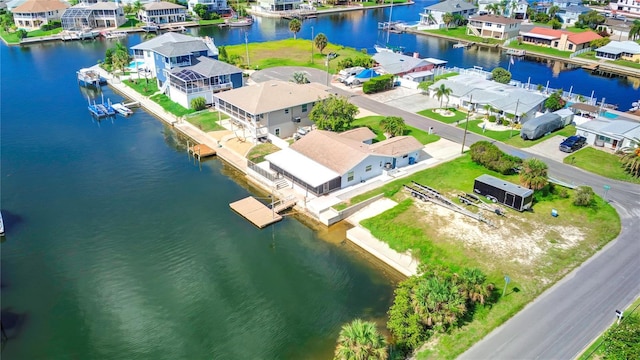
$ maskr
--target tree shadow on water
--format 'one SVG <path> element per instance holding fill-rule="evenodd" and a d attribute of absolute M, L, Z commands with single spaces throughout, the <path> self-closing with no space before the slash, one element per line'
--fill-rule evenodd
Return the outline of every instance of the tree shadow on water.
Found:
<path fill-rule="evenodd" d="M 21 330 L 26 322 L 27 321 L 27 317 L 26 313 L 18 313 L 14 311 L 10 308 L 5 308 L 1 310 L 0 317 L 2 328 L 2 332 L 0 335 L 2 338 L 2 347 L 4 350 L 4 347 L 9 340 L 17 338 L 21 332 Z"/>

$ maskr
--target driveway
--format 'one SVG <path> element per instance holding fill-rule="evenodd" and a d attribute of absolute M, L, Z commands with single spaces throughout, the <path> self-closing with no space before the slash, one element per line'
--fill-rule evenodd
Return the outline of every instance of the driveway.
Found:
<path fill-rule="evenodd" d="M 553 136 L 553 137 L 530 147 L 522 149 L 522 150 L 538 155 L 549 158 L 562 163 L 564 159 L 572 153 L 566 153 L 559 150 L 559 146 L 562 141 L 564 141 L 565 137 L 559 136 Z"/>

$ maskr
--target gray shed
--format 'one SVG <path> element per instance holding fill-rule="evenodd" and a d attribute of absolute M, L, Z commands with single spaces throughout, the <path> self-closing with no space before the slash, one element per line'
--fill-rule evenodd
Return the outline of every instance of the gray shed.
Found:
<path fill-rule="evenodd" d="M 546 134 L 554 131 L 563 127 L 564 126 L 562 118 L 558 114 L 552 113 L 546 113 L 546 114 L 528 121 L 522 125 L 521 131 L 521 135 L 522 139 L 527 140 L 534 140 L 539 138 Z"/>

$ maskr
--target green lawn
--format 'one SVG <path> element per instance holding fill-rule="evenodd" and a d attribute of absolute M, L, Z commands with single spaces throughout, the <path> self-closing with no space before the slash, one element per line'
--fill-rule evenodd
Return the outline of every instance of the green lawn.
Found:
<path fill-rule="evenodd" d="M 360 3 L 364 7 L 379 6 L 383 4 L 373 1 L 369 1 Z M 388 0 L 384 1 L 384 4 L 392 4 L 390 3 L 397 4 L 402 4 L 407 3 L 407 0 L 397 0 L 389 1 L 391 0 Z"/>
<path fill-rule="evenodd" d="M 385 117 L 383 116 L 369 116 L 357 119 L 353 123 L 353 127 L 367 127 L 373 131 L 376 135 L 374 142 L 384 141 L 386 138 L 384 134 L 379 125 L 380 121 Z M 436 135 L 428 133 L 422 130 L 409 126 L 408 125 L 403 135 L 407 136 L 411 136 L 415 137 L 418 141 L 425 145 L 436 141 L 440 139 L 440 137 Z"/>
<path fill-rule="evenodd" d="M 564 58 L 569 58 L 572 52 L 568 51 L 561 51 L 557 49 L 542 46 L 538 46 L 529 44 L 519 44 L 516 42 L 511 42 L 508 46 L 508 48 L 511 48 L 524 50 L 528 53 L 537 53 Z"/>
<path fill-rule="evenodd" d="M 468 154 L 457 159 L 392 182 L 359 197 L 368 198 L 381 193 L 400 203 L 396 207 L 375 217 L 361 222 L 377 238 L 388 243 L 392 249 L 402 252 L 409 250 L 423 263 L 444 265 L 455 271 L 463 267 L 477 267 L 487 274 L 489 280 L 501 288 L 504 284 L 503 277 L 507 273 L 512 280 L 507 290 L 507 295 L 491 306 L 478 308 L 472 321 L 444 335 L 438 335 L 437 340 L 429 341 L 430 347 L 418 355 L 418 359 L 453 359 L 507 320 L 546 289 L 588 258 L 617 235 L 620 229 L 620 222 L 617 213 L 609 204 L 598 197 L 592 207 L 577 207 L 572 204 L 572 190 L 566 198 L 557 192 L 537 193 L 533 212 L 520 213 L 515 211 L 509 211 L 505 219 L 485 212 L 485 216 L 498 224 L 495 229 L 478 223 L 479 232 L 488 231 L 487 237 L 506 228 L 509 235 L 504 234 L 502 239 L 530 237 L 543 251 L 536 261 L 527 262 L 518 261 L 511 251 L 488 250 L 489 246 L 466 242 L 469 235 L 463 235 L 463 228 L 456 225 L 454 232 L 442 231 L 452 220 L 453 215 L 436 215 L 441 211 L 425 210 L 415 204 L 402 188 L 402 184 L 409 184 L 412 180 L 436 189 L 452 199 L 456 193 L 472 191 L 474 178 L 482 174 L 489 174 L 518 184 L 518 176 L 503 176 L 472 162 Z M 581 232 L 580 240 L 571 247 L 556 246 L 565 226 Z M 556 219 L 550 216 L 551 209 L 555 209 L 562 215 Z M 464 228 L 475 227 L 466 224 Z M 593 227 L 594 222 L 601 226 Z"/>
<path fill-rule="evenodd" d="M 54 35 L 59 33 L 63 31 L 63 27 L 61 27 L 46 31 L 38 30 L 34 30 L 28 33 L 27 36 L 28 38 L 32 38 L 46 36 Z"/>
<path fill-rule="evenodd" d="M 437 109 L 428 109 L 420 111 L 417 114 L 436 120 L 449 124 L 452 124 L 458 122 L 462 122 L 467 118 L 467 113 L 458 110 L 453 108 L 449 109 L 454 112 L 454 116 L 448 117 L 443 116 L 433 111 Z"/>
<path fill-rule="evenodd" d="M 332 52 L 337 53 L 338 57 L 330 61 L 329 72 L 335 73 L 338 60 L 349 57 L 356 57 L 369 56 L 355 49 L 329 43 L 320 54 L 317 48 L 313 48 L 313 63 L 311 59 L 312 51 L 312 41 L 304 39 L 297 39 L 297 41 L 292 38 L 283 40 L 255 43 L 249 43 L 248 45 L 250 68 L 257 68 L 261 69 L 280 66 L 300 66 L 309 67 L 326 70 L 325 61 L 327 53 Z M 246 55 L 247 47 L 243 44 L 225 46 L 225 48 L 229 56 L 236 55 L 241 56 L 243 64 L 246 66 Z"/>
<path fill-rule="evenodd" d="M 640 178 L 635 178 L 625 171 L 621 165 L 619 156 L 608 152 L 590 147 L 586 147 L 564 158 L 564 163 L 572 165 L 593 173 L 612 179 L 640 184 Z"/>
<path fill-rule="evenodd" d="M 134 28 L 141 24 L 141 21 L 138 20 L 135 16 L 136 15 L 128 15 L 126 16 L 127 20 L 123 25 L 119 26 L 119 28 Z"/>
<path fill-rule="evenodd" d="M 576 134 L 576 129 L 574 125 L 568 125 L 568 126 L 544 136 L 538 139 L 534 140 L 524 140 L 519 136 L 515 136 L 504 142 L 510 145 L 521 148 L 526 148 L 534 145 L 549 139 L 554 136 L 568 137 Z"/>
<path fill-rule="evenodd" d="M 192 109 L 187 109 L 180 105 L 172 101 L 167 95 L 163 94 L 157 94 L 150 97 L 150 99 L 157 103 L 166 111 L 178 117 L 194 113 L 195 111 Z"/>
<path fill-rule="evenodd" d="M 204 26 L 211 25 L 215 25 L 219 24 L 224 23 L 225 20 L 221 18 L 220 19 L 212 20 L 200 20 L 198 21 L 199 25 Z"/>
<path fill-rule="evenodd" d="M 275 145 L 271 143 L 262 143 L 264 144 L 259 144 L 251 148 L 245 157 L 256 164 L 263 162 L 265 157 L 266 156 L 281 150 L 280 148 Z"/>
<path fill-rule="evenodd" d="M 123 80 L 124 84 L 132 88 L 136 91 L 144 96 L 149 96 L 158 92 L 158 88 L 156 78 L 149 78 L 148 81 L 144 79 L 140 80 L 136 80 L 136 83 L 131 80 Z"/>
<path fill-rule="evenodd" d="M 627 60 L 616 60 L 614 61 L 608 61 L 606 62 L 612 63 L 618 65 L 629 67 L 636 69 L 640 69 L 640 63 L 635 62 Z"/>
<path fill-rule="evenodd" d="M 9 44 L 19 44 L 20 40 L 16 32 L 9 32 L 2 30 L 1 29 L 0 34 L 0 35 L 4 40 L 6 42 Z"/>
<path fill-rule="evenodd" d="M 428 30 L 424 30 L 424 32 L 429 33 L 437 34 L 445 36 L 453 37 L 459 39 L 471 42 L 493 44 L 500 44 L 504 43 L 504 40 L 501 40 L 489 38 L 485 38 L 469 35 L 466 34 L 467 28 L 463 26 L 459 27 L 446 29 Z"/>
<path fill-rule="evenodd" d="M 592 60 L 596 61 L 599 59 L 596 59 L 595 55 L 596 55 L 595 51 L 587 51 L 589 52 L 582 53 L 578 55 L 577 56 L 577 57 Z"/>
<path fill-rule="evenodd" d="M 580 28 L 573 26 L 572 27 L 568 27 L 564 29 L 570 32 L 576 33 L 580 33 L 588 31 L 592 30 L 591 29 L 587 27 L 588 28 Z"/>
<path fill-rule="evenodd" d="M 199 128 L 201 130 L 205 132 L 222 130 L 226 129 L 218 124 L 218 119 L 223 120 L 229 118 L 226 114 L 219 113 L 208 109 L 191 114 L 185 117 L 185 120 Z"/>
<path fill-rule="evenodd" d="M 519 136 L 519 130 L 514 128 L 513 131 L 501 131 L 483 130 L 480 125 L 484 120 L 473 120 L 469 122 L 467 127 L 468 131 L 476 133 L 493 139 L 498 141 L 505 142 L 511 138 Z M 462 122 L 457 126 L 463 129 L 465 128 L 465 122 Z"/>

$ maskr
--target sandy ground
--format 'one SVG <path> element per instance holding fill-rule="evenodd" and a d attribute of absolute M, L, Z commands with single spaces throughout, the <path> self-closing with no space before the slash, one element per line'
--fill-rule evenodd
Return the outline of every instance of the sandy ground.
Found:
<path fill-rule="evenodd" d="M 216 131 L 208 132 L 207 134 L 212 137 L 216 139 L 223 147 L 233 151 L 240 155 L 245 156 L 251 148 L 255 145 L 249 141 L 245 141 L 237 138 L 233 132 L 229 130 L 222 130 L 220 131 Z"/>

